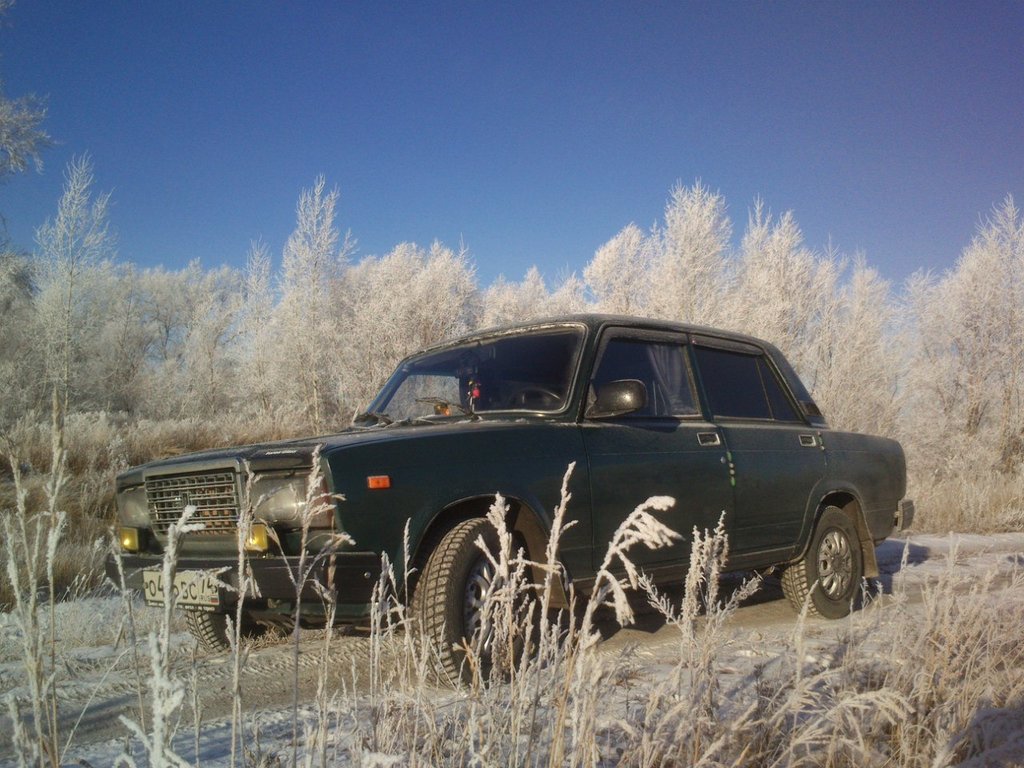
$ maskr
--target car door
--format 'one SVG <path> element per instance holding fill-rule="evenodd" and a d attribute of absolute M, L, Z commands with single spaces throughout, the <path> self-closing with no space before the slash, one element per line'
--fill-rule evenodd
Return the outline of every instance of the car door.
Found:
<path fill-rule="evenodd" d="M 682 564 L 688 558 L 692 528 L 714 528 L 721 514 L 731 511 L 732 497 L 724 445 L 720 432 L 700 416 L 684 334 L 608 328 L 603 335 L 590 382 L 592 399 L 597 387 L 618 380 L 639 380 L 644 386 L 647 402 L 636 412 L 610 418 L 584 418 L 581 429 L 590 469 L 594 540 L 594 565 L 599 566 L 616 529 L 636 506 L 655 494 L 674 497 L 675 506 L 656 515 L 663 523 L 684 536 L 684 540 L 669 548 L 653 551 L 638 545 L 629 555 L 639 565 Z"/>
<path fill-rule="evenodd" d="M 826 461 L 817 432 L 802 419 L 792 397 L 768 356 L 758 347 L 735 341 L 694 336 L 692 349 L 709 416 L 718 427 L 726 444 L 734 489 L 734 519 L 732 523 L 730 549 L 736 554 L 791 548 L 798 539 L 804 518 L 816 488 L 826 472 Z"/>

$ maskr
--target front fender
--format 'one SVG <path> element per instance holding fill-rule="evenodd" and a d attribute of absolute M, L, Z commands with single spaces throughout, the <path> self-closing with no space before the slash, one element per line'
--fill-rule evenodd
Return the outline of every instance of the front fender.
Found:
<path fill-rule="evenodd" d="M 403 438 L 349 446 L 333 451 L 328 457 L 334 488 L 345 497 L 337 511 L 339 527 L 355 539 L 357 548 L 385 552 L 394 564 L 404 567 L 403 535 L 408 520 L 410 553 L 419 552 L 442 513 L 471 504 L 474 514 L 485 514 L 497 492 L 530 510 L 545 532 L 550 530 L 551 516 L 558 503 L 563 477 L 570 462 L 577 462 L 570 484 L 569 518 L 578 521 L 564 536 L 561 556 L 567 567 L 589 551 L 591 537 L 589 485 L 581 438 L 575 424 L 532 423 L 510 424 L 464 423 L 461 429 L 424 428 L 410 431 Z M 387 475 L 390 488 L 374 490 L 367 488 L 366 477 Z"/>

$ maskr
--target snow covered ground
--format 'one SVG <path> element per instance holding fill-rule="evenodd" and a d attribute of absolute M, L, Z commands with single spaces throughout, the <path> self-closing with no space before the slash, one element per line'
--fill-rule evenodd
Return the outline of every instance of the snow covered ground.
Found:
<path fill-rule="evenodd" d="M 1019 607 L 1024 599 L 1020 575 L 1024 564 L 1024 534 L 919 536 L 885 542 L 877 551 L 882 575 L 876 582 L 876 597 L 847 620 L 831 621 L 809 618 L 802 623 L 783 597 L 776 580 L 769 579 L 726 620 L 714 660 L 720 696 L 728 702 L 772 675 L 773 668 L 795 663 L 819 670 L 841 662 L 836 653 L 854 634 L 864 638 L 857 646 L 859 654 L 872 653 L 889 660 L 905 650 L 892 646 L 886 628 L 904 620 L 925 619 L 927 589 L 954 571 L 960 584 L 985 583 L 988 599 Z M 299 762 L 317 755 L 305 747 L 317 738 L 332 745 L 319 754 L 371 764 L 406 764 L 402 755 L 382 755 L 369 743 L 353 743 L 354 721 L 380 697 L 369 672 L 372 665 L 389 663 L 360 631 L 336 631 L 326 651 L 322 632 L 303 632 L 297 658 L 290 639 L 262 643 L 251 649 L 243 668 L 241 729 L 247 764 L 291 763 L 294 719 L 297 715 Z M 149 722 L 149 667 L 144 636 L 159 624 L 159 611 L 135 604 L 137 640 L 132 644 L 124 617 L 124 602 L 118 597 L 96 597 L 58 605 L 56 613 L 57 684 L 61 709 L 62 765 L 108 766 L 127 759 L 139 765 L 150 765 L 149 755 L 121 718 Z M 190 763 L 211 766 L 232 764 L 232 657 L 198 651 L 181 625 L 173 627 L 170 674 L 183 685 L 184 701 L 175 714 L 172 750 Z M 612 661 L 619 672 L 607 694 L 604 713 L 610 727 L 624 720 L 646 688 L 672 675 L 686 651 L 680 630 L 653 611 L 638 614 L 636 625 L 622 629 L 607 621 L 598 653 Z M 7 616 L 0 615 L 0 689 L 5 697 L 27 695 L 17 629 Z M 9 718 L 0 723 L 0 765 L 17 765 Z M 435 706 L 463 702 L 463 694 L 443 688 L 422 692 Z M 317 717 L 331 697 L 338 704 L 330 717 Z M 322 723 L 327 730 L 317 737 L 315 728 Z M 320 709 L 317 705 L 318 684 L 322 684 Z M 297 680 L 298 708 L 293 708 Z M 737 579 L 726 576 L 725 588 Z M 613 748 L 607 764 L 616 762 Z"/>

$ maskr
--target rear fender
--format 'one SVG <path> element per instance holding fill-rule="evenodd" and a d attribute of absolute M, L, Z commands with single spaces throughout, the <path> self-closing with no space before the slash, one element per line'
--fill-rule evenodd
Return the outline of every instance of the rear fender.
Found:
<path fill-rule="evenodd" d="M 852 492 L 845 490 L 831 492 L 823 497 L 817 505 L 813 526 L 807 539 L 803 544 L 800 553 L 800 557 L 806 556 L 813 534 L 826 507 L 833 506 L 839 508 L 851 521 L 855 527 L 858 535 L 864 568 L 864 577 L 872 578 L 880 575 L 873 538 L 870 533 L 860 502 Z"/>

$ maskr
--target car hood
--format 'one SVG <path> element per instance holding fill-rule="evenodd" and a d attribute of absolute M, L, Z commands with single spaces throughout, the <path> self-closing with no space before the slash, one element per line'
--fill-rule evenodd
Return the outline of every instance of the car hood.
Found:
<path fill-rule="evenodd" d="M 532 418 L 470 420 L 461 418 L 452 421 L 418 425 L 395 424 L 384 427 L 349 427 L 339 432 L 319 436 L 270 442 L 188 453 L 157 460 L 131 468 L 117 476 L 117 490 L 140 485 L 149 477 L 199 472 L 209 470 L 230 468 L 238 472 L 245 472 L 247 467 L 255 472 L 302 469 L 312 466 L 314 454 L 319 447 L 322 454 L 359 445 L 420 439 L 466 431 L 485 431 L 498 430 L 539 420 Z"/>

